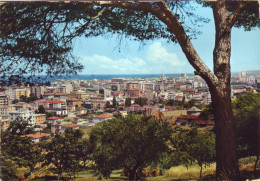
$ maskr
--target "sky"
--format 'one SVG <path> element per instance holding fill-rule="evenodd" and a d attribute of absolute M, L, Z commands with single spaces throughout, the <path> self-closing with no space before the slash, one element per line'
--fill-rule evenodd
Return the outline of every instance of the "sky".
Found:
<path fill-rule="evenodd" d="M 89 38 L 78 38 L 75 42 L 74 55 L 80 57 L 80 62 L 86 68 L 78 74 L 156 74 L 193 73 L 194 70 L 187 60 L 179 45 L 172 42 L 168 43 L 164 40 L 157 40 L 142 42 L 126 40 L 121 42 L 121 46 L 119 46 L 119 39 L 117 35 L 105 38 L 101 37 Z M 255 70 L 260 70 L 260 29 L 255 29 L 249 32 L 245 32 L 242 28 L 233 28 L 231 38 L 231 72 L 237 72 Z M 203 25 L 203 28 L 201 28 L 202 34 L 198 35 L 197 39 L 191 41 L 192 42 L 199 55 L 209 68 L 213 71 L 213 52 L 215 40 L 215 30 L 212 9 L 208 8 L 198 8 L 197 12 L 201 15 L 210 19 L 209 23 Z"/>

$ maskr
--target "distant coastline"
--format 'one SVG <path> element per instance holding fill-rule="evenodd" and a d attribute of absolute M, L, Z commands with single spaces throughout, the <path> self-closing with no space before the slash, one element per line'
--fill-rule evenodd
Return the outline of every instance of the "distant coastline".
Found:
<path fill-rule="evenodd" d="M 93 79 L 102 80 L 108 80 L 116 78 L 123 78 L 127 79 L 134 78 L 154 78 L 160 78 L 161 76 L 161 74 L 91 74 L 93 75 L 85 74 L 78 74 L 80 75 L 75 75 L 63 76 L 65 75 L 59 76 L 55 76 L 47 79 L 52 79 L 48 81 L 53 81 L 57 79 L 63 79 L 68 80 L 73 79 L 90 80 L 95 80 Z M 164 77 L 179 77 L 182 75 L 180 74 L 164 74 Z M 192 73 L 187 73 L 186 75 L 189 77 L 191 77 L 196 76 Z"/>

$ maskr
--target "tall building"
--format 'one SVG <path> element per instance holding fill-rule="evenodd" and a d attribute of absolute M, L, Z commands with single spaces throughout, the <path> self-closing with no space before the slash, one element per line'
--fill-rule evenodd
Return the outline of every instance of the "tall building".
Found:
<path fill-rule="evenodd" d="M 40 98 L 41 95 L 44 95 L 45 88 L 42 86 L 34 86 L 30 87 L 31 94 L 32 93 L 38 98 Z"/>

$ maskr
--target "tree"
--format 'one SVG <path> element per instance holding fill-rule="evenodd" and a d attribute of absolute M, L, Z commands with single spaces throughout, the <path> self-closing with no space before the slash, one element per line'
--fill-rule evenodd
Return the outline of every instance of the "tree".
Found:
<path fill-rule="evenodd" d="M 128 171 L 129 175 L 129 180 L 137 180 L 138 178 L 137 172 L 148 166 L 150 164 L 158 160 L 160 156 L 168 147 L 166 143 L 169 138 L 171 134 L 170 128 L 167 123 L 160 123 L 157 121 L 145 116 L 139 116 L 131 115 L 124 118 L 124 117 L 108 120 L 99 124 L 91 130 L 90 138 L 96 142 L 96 147 L 94 151 L 93 158 L 95 162 L 97 169 L 103 176 L 108 177 L 112 170 L 118 169 L 122 167 Z"/>
<path fill-rule="evenodd" d="M 186 130 L 179 128 L 175 129 L 176 135 L 172 140 L 173 151 L 169 154 L 172 156 L 170 163 L 175 164 L 184 164 L 187 166 L 193 163 L 197 163 L 200 167 L 200 178 L 202 177 L 202 173 L 203 165 L 208 166 L 213 162 L 214 162 L 216 157 L 215 142 L 215 136 L 213 133 L 209 132 L 199 132 L 197 128 L 193 128 L 190 130 Z"/>
<path fill-rule="evenodd" d="M 196 162 L 200 167 L 200 179 L 202 175 L 203 163 L 205 166 L 205 167 L 210 165 L 211 163 L 215 161 L 215 138 L 213 134 L 208 132 L 203 133 L 199 133 L 197 129 L 195 128 L 188 132 L 188 133 L 185 138 L 186 140 L 185 142 L 188 147 L 187 151 L 190 156 L 191 160 Z"/>
<path fill-rule="evenodd" d="M 211 103 L 205 107 L 202 111 L 199 116 L 199 119 L 204 120 L 210 120 L 214 121 L 213 108 Z"/>
<path fill-rule="evenodd" d="M 110 108 L 111 106 L 109 101 L 107 101 L 105 106 L 106 108 Z"/>
<path fill-rule="evenodd" d="M 131 105 L 131 98 L 126 98 L 125 102 L 125 106 L 128 107 L 132 106 Z"/>
<path fill-rule="evenodd" d="M 45 157 L 46 160 L 45 165 L 53 164 L 56 167 L 58 175 L 58 180 L 62 179 L 62 174 L 64 171 L 68 171 L 71 176 L 71 171 L 73 174 L 75 179 L 75 175 L 78 171 L 80 167 L 80 163 L 82 155 L 82 140 L 81 140 L 83 133 L 79 130 L 67 129 L 65 130 L 65 134 L 66 135 L 62 136 L 58 134 L 45 146 L 43 147 L 46 149 L 47 153 Z"/>
<path fill-rule="evenodd" d="M 184 103 L 184 107 L 186 108 L 190 108 L 194 106 L 195 106 L 195 101 L 196 100 L 192 99 L 186 103 Z"/>
<path fill-rule="evenodd" d="M 257 176 L 257 172 L 256 167 L 259 160 L 260 153 L 259 144 L 260 138 L 259 125 L 260 127 L 259 118 L 259 111 L 260 93 L 247 92 L 247 93 L 243 95 L 238 97 L 233 103 L 234 116 L 236 121 L 237 121 L 237 130 L 239 149 L 239 155 L 240 157 L 251 156 L 256 156 L 256 160 L 254 166 L 255 176 Z"/>
<path fill-rule="evenodd" d="M 18 118 L 10 123 L 10 125 L 3 133 L 2 142 L 3 140 L 2 146 L 3 154 L 7 160 L 8 159 L 9 159 L 13 161 L 20 166 L 29 166 L 30 168 L 30 173 L 32 173 L 36 164 L 40 161 L 41 161 L 41 153 L 39 149 L 38 145 L 33 144 L 31 138 L 24 136 L 30 133 L 32 133 L 32 131 L 29 127 L 28 122 L 18 117 Z"/>
<path fill-rule="evenodd" d="M 19 100 L 18 99 L 14 99 L 12 102 L 12 104 L 15 104 L 19 102 Z"/>
<path fill-rule="evenodd" d="M 142 108 L 144 105 L 148 105 L 147 104 L 148 99 L 146 98 L 138 97 L 140 98 L 137 98 L 133 101 L 135 101 L 135 104 L 137 104 L 141 106 Z"/>
<path fill-rule="evenodd" d="M 44 106 L 43 105 L 39 105 L 38 108 L 38 112 L 44 114 L 46 112 Z"/>
<path fill-rule="evenodd" d="M 245 30 L 249 30 L 253 27 L 258 26 L 258 6 L 257 2 L 245 2 L 241 1 L 233 2 L 220 1 L 204 2 L 203 5 L 211 7 L 213 11 L 216 32 L 215 47 L 213 52 L 214 72 L 209 69 L 199 56 L 194 47 L 190 39 L 196 37 L 199 31 L 187 23 L 187 19 L 193 25 L 200 26 L 196 23 L 208 21 L 196 15 L 192 12 L 192 3 L 185 1 L 133 2 L 128 2 L 96 1 L 83 4 L 76 2 L 69 4 L 48 4 L 44 3 L 16 4 L 2 4 L 0 13 L 1 21 L 1 40 L 2 51 L 0 52 L 2 65 L 0 72 L 5 81 L 10 74 L 9 81 L 16 80 L 29 71 L 33 74 L 44 71 L 44 66 L 48 75 L 63 73 L 74 73 L 82 68 L 71 54 L 72 50 L 72 40 L 76 37 L 83 35 L 87 37 L 96 36 L 108 33 L 116 33 L 131 39 L 142 40 L 140 41 L 158 38 L 164 38 L 175 43 L 179 43 L 183 52 L 194 69 L 196 74 L 201 76 L 208 84 L 212 99 L 216 124 L 216 139 L 217 177 L 221 179 L 221 175 L 226 175 L 227 170 L 229 174 L 228 178 L 235 180 L 239 173 L 236 151 L 236 141 L 235 124 L 232 113 L 230 93 L 230 75 L 231 33 L 232 27 L 244 27 Z M 177 9 L 180 13 L 176 13 Z"/>
<path fill-rule="evenodd" d="M 115 96 L 113 98 L 112 104 L 113 108 L 117 108 L 117 102 Z"/>

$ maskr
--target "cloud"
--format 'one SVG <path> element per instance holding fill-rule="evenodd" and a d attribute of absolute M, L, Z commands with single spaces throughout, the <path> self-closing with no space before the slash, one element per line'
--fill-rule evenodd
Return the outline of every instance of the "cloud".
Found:
<path fill-rule="evenodd" d="M 92 74 L 96 73 L 105 74 L 129 74 L 134 73 L 138 74 L 149 73 L 144 71 L 144 68 L 147 66 L 145 61 L 139 58 L 135 58 L 127 59 L 129 58 L 119 59 L 113 59 L 106 56 L 102 56 L 96 54 L 92 56 L 86 56 L 81 59 L 83 59 L 83 63 L 85 66 L 85 70 L 81 73 L 86 73 L 86 74 L 90 73 Z"/>
<path fill-rule="evenodd" d="M 162 46 L 160 42 L 155 42 L 149 46 L 145 53 L 140 57 L 135 57 L 132 55 L 127 55 L 130 57 L 124 58 L 114 59 L 107 56 L 95 54 L 91 56 L 86 56 L 82 57 L 82 62 L 85 68 L 82 74 L 146 74 L 169 73 L 179 73 L 185 71 L 185 62 L 180 60 L 175 53 L 169 52 Z"/>
<path fill-rule="evenodd" d="M 164 48 L 162 46 L 160 42 L 156 42 L 149 46 L 147 55 L 147 59 L 155 63 L 158 63 L 159 65 L 172 66 L 170 67 L 177 66 L 183 66 L 185 63 L 182 61 L 180 61 L 175 53 L 170 53 Z"/>

